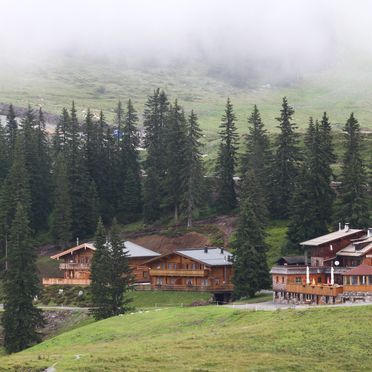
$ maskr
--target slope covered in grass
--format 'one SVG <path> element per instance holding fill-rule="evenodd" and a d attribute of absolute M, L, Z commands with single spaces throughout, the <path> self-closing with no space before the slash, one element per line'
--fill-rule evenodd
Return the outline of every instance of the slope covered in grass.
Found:
<path fill-rule="evenodd" d="M 106 320 L 85 326 L 61 335 L 20 353 L 7 357 L 0 357 L 0 366 L 5 369 L 16 369 L 39 370 L 54 364 L 58 371 L 92 371 L 135 370 L 158 371 L 191 370 L 207 371 L 226 370 L 236 371 L 257 370 L 276 370 L 280 371 L 297 370 L 327 370 L 331 371 L 348 370 L 369 370 L 372 363 L 372 356 L 370 352 L 372 319 L 371 306 L 347 308 L 327 308 L 296 311 L 256 312 L 247 312 L 211 306 L 199 308 L 175 308 L 131 314 Z"/>

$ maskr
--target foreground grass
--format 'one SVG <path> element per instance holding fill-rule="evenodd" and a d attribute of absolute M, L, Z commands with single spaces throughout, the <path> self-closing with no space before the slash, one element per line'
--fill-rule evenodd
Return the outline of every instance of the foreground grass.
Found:
<path fill-rule="evenodd" d="M 302 370 L 322 371 L 356 370 L 370 370 L 372 363 L 372 356 L 370 352 L 372 319 L 372 307 L 311 309 L 298 311 L 293 310 L 270 312 L 246 312 L 211 306 L 198 308 L 175 308 L 131 314 L 102 321 L 68 332 L 15 355 L 0 358 L 0 365 L 3 370 L 39 370 L 55 364 L 58 371 L 96 371 L 143 370 L 150 371 L 193 370 L 203 371 L 230 370 L 236 371 L 257 370 L 295 371 Z"/>

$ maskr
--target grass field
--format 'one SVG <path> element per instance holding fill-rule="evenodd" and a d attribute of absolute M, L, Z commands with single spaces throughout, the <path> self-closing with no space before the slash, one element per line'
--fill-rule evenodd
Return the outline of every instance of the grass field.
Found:
<path fill-rule="evenodd" d="M 58 59 L 35 63 L 29 61 L 27 67 L 3 66 L 0 70 L 0 102 L 12 102 L 17 106 L 42 105 L 46 111 L 59 114 L 63 106 L 69 106 L 73 98 L 76 102 L 80 117 L 84 116 L 84 110 L 89 107 L 96 113 L 103 109 L 109 120 L 113 120 L 113 110 L 118 99 L 125 101 L 130 97 L 141 115 L 147 97 L 157 87 L 165 89 L 168 93 L 171 100 L 178 98 L 187 111 L 193 109 L 199 114 L 201 125 L 210 139 L 216 138 L 218 127 L 227 97 L 231 97 L 232 101 L 235 106 L 239 129 L 243 131 L 246 127 L 246 119 L 254 104 L 258 104 L 265 123 L 271 131 L 275 131 L 277 123 L 275 119 L 279 113 L 282 97 L 286 95 L 296 110 L 295 118 L 301 130 L 307 125 L 309 115 L 320 117 L 323 111 L 327 111 L 333 123 L 344 123 L 352 110 L 363 127 L 372 129 L 372 74 L 370 61 L 362 60 L 339 63 L 314 73 L 299 76 L 297 80 L 281 86 L 273 86 L 264 81 L 255 86 L 249 85 L 238 85 L 224 76 L 222 72 L 218 74 L 212 72 L 207 66 L 202 64 L 184 65 L 180 64 L 163 67 L 130 67 L 124 64 L 66 56 Z"/>
<path fill-rule="evenodd" d="M 57 371 L 175 371 L 215 371 L 219 370 L 244 371 L 369 371 L 372 364 L 371 343 L 372 307 L 314 309 L 297 311 L 293 310 L 270 312 L 246 312 L 218 307 L 210 306 L 199 308 L 174 308 L 126 315 L 91 324 L 63 334 L 20 353 L 7 357 L 0 357 L 0 365 L 3 370 L 17 370 L 38 371 L 49 366 L 55 365 Z"/>

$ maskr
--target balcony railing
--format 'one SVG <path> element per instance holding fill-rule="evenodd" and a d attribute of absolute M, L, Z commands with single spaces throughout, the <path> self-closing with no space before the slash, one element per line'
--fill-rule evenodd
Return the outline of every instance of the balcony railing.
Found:
<path fill-rule="evenodd" d="M 201 285 L 197 286 L 181 285 L 159 284 L 155 284 L 153 287 L 154 289 L 176 291 L 184 291 L 211 292 L 216 291 L 229 292 L 233 290 L 233 284 L 225 284 L 209 286 L 203 286 Z"/>
<path fill-rule="evenodd" d="M 64 278 L 43 278 L 42 280 L 42 284 L 46 286 L 51 285 L 80 285 L 84 286 L 86 285 L 90 285 L 90 279 L 86 279 Z"/>
<path fill-rule="evenodd" d="M 291 284 L 287 284 L 286 287 L 286 291 L 292 293 L 298 293 L 314 295 L 327 296 L 336 296 L 343 293 L 343 287 L 341 286 L 319 285 L 311 285 Z"/>
<path fill-rule="evenodd" d="M 362 284 L 358 285 L 344 285 L 344 292 L 368 292 L 372 293 L 372 284 Z"/>
<path fill-rule="evenodd" d="M 204 277 L 208 275 L 208 271 L 206 270 L 198 270 L 178 269 L 150 269 L 150 275 L 153 276 L 171 276 L 192 277 Z"/>
<path fill-rule="evenodd" d="M 62 270 L 90 270 L 91 266 L 91 264 L 89 263 L 62 263 L 59 265 L 59 269 Z"/>

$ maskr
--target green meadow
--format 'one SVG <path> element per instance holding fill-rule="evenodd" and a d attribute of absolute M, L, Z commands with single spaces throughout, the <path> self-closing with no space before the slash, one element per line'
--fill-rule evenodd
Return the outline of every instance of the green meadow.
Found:
<path fill-rule="evenodd" d="M 124 315 L 93 323 L 62 334 L 22 352 L 9 356 L 0 357 L 0 370 L 37 371 L 53 366 L 60 371 L 195 371 L 369 371 L 372 364 L 371 344 L 372 310 L 371 306 L 343 308 L 322 308 L 302 310 L 266 311 L 238 311 L 234 309 L 212 306 L 205 307 L 160 309 Z"/>

